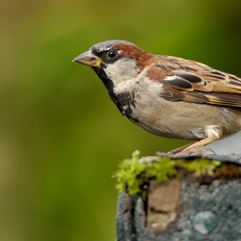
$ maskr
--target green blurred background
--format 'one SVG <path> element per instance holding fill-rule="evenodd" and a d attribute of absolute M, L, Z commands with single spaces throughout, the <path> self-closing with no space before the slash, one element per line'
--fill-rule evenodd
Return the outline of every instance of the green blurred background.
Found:
<path fill-rule="evenodd" d="M 71 62 L 74 57 L 94 43 L 109 39 L 124 39 L 132 41 L 151 52 L 179 56 L 204 62 L 214 67 L 241 76 L 240 60 L 241 54 L 241 14 L 240 1 L 230 1 L 205 0 L 201 1 L 185 0 L 134 1 L 60 0 L 0 0 L 0 161 L 0 241 L 115 241 L 115 225 L 116 191 L 111 177 L 119 162 L 138 148 L 144 156 L 159 150 L 166 151 L 183 143 L 179 141 L 156 137 L 135 126 L 120 114 L 107 95 L 103 85 L 91 70 Z"/>

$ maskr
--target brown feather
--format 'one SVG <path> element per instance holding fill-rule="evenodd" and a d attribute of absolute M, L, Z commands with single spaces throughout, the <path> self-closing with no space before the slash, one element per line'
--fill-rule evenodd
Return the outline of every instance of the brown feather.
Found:
<path fill-rule="evenodd" d="M 239 77 L 216 70 L 208 66 L 195 61 L 187 60 L 175 57 L 165 56 L 159 56 L 158 61 L 162 66 L 164 63 L 167 68 L 159 68 L 159 73 L 158 75 L 157 63 L 148 70 L 148 77 L 158 80 L 163 83 L 164 90 L 161 94 L 162 97 L 175 101 L 180 100 L 195 103 L 204 103 L 214 105 L 238 107 L 241 107 L 241 80 Z M 190 66 L 192 70 L 186 71 L 186 65 Z"/>
<path fill-rule="evenodd" d="M 158 64 L 153 66 L 147 71 L 146 76 L 151 79 L 157 81 L 159 81 L 165 78 L 172 70 L 173 69 L 167 68 L 166 67 L 166 66 L 162 64 Z"/>
<path fill-rule="evenodd" d="M 139 65 L 140 70 L 143 70 L 148 63 L 150 62 L 153 57 L 154 56 L 150 53 L 146 52 L 140 48 L 135 45 L 117 44 L 113 47 L 116 48 L 122 51 L 124 56 L 129 57 L 130 57 L 136 60 L 138 67 Z"/>

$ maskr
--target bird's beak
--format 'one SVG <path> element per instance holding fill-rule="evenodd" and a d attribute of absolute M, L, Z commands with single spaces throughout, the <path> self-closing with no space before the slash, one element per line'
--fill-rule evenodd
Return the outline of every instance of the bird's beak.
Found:
<path fill-rule="evenodd" d="M 100 67 L 102 62 L 101 58 L 98 58 L 100 57 L 93 55 L 95 54 L 92 54 L 91 50 L 89 50 L 79 55 L 73 59 L 73 62 L 75 62 L 85 65 L 92 67 Z"/>

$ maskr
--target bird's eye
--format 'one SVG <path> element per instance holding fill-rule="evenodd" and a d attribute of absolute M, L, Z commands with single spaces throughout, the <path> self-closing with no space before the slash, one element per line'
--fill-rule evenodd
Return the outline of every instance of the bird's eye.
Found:
<path fill-rule="evenodd" d="M 112 59 L 116 57 L 118 53 L 116 52 L 118 51 L 112 50 L 111 50 L 107 52 L 107 57 L 110 59 Z"/>

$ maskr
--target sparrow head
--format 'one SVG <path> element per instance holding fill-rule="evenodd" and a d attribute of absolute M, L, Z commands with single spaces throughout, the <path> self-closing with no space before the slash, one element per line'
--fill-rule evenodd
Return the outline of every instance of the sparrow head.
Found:
<path fill-rule="evenodd" d="M 153 56 L 134 44 L 130 42 L 123 40 L 112 40 L 98 43 L 89 48 L 89 50 L 77 56 L 73 61 L 93 68 L 103 81 L 103 77 L 113 82 L 114 86 L 121 82 L 134 78 L 140 73 L 145 66 L 147 61 Z"/>

